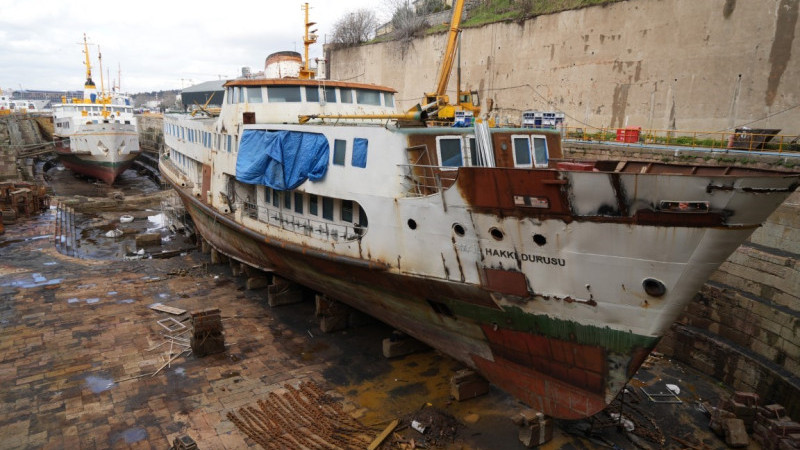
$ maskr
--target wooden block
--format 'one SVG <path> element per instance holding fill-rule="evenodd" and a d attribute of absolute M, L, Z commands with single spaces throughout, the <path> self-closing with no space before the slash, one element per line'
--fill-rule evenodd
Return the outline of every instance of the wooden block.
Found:
<path fill-rule="evenodd" d="M 267 289 L 269 306 L 272 307 L 301 302 L 303 299 L 303 292 L 301 286 L 284 280 L 280 281 L 279 277 L 274 277 L 274 281 L 272 285 L 269 285 Z"/>
<path fill-rule="evenodd" d="M 461 401 L 479 396 L 488 393 L 489 389 L 489 383 L 472 370 L 464 369 L 457 372 L 451 379 L 451 396 L 458 401 Z"/>
<path fill-rule="evenodd" d="M 245 287 L 249 292 L 256 289 L 263 289 L 269 286 L 269 278 L 264 276 L 260 276 L 256 275 L 248 278 Z"/>
<path fill-rule="evenodd" d="M 186 310 L 178 308 L 168 306 L 160 304 L 158 304 L 150 306 L 150 310 L 151 309 L 171 314 L 178 315 L 182 314 L 186 312 Z"/>
<path fill-rule="evenodd" d="M 552 440 L 553 428 L 553 424 L 552 419 L 542 417 L 541 421 L 524 426 L 519 432 L 519 439 L 526 448 L 532 448 L 546 443 Z"/>
<path fill-rule="evenodd" d="M 387 338 L 383 340 L 382 345 L 383 354 L 385 358 L 392 358 L 406 355 L 430 349 L 427 345 L 408 336 L 405 336 L 400 339 Z"/>

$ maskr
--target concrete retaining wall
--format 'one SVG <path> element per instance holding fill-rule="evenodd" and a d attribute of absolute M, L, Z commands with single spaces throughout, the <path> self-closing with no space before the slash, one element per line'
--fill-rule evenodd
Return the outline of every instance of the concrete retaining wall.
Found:
<path fill-rule="evenodd" d="M 12 180 L 20 178 L 16 160 L 18 152 L 33 146 L 41 145 L 45 143 L 43 136 L 36 119 L 31 117 L 11 115 L 0 118 L 0 180 Z"/>
<path fill-rule="evenodd" d="M 539 17 L 519 23 L 499 23 L 462 31 L 462 87 L 478 89 L 483 100 L 493 98 L 496 109 L 494 114 L 503 122 L 519 123 L 521 111 L 531 109 L 564 111 L 569 125 L 604 127 L 640 126 L 645 128 L 716 131 L 743 125 L 759 128 L 781 128 L 784 134 L 800 134 L 800 65 L 797 47 L 800 37 L 799 2 L 795 0 L 738 1 L 734 0 L 634 0 Z M 433 90 L 447 36 L 439 34 L 414 40 L 408 47 L 396 41 L 328 52 L 330 74 L 333 79 L 370 82 L 398 89 L 399 106 L 405 110 L 419 102 L 424 91 Z M 456 88 L 455 68 L 448 87 L 451 98 Z"/>
<path fill-rule="evenodd" d="M 140 146 L 143 150 L 160 151 L 163 146 L 163 119 L 161 116 L 153 115 L 138 115 L 137 117 L 139 133 L 139 140 Z"/>

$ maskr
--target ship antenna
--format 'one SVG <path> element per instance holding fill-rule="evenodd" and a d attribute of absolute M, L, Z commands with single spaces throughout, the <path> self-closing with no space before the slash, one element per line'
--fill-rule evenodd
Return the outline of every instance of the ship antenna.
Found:
<path fill-rule="evenodd" d="M 305 3 L 302 7 L 305 13 L 305 28 L 304 41 L 305 60 L 303 69 L 300 70 L 300 79 L 310 79 L 313 77 L 313 73 L 309 67 L 309 46 L 314 43 L 316 43 L 317 38 L 316 29 L 310 31 L 308 30 L 317 23 L 313 22 L 309 22 L 309 4 Z"/>

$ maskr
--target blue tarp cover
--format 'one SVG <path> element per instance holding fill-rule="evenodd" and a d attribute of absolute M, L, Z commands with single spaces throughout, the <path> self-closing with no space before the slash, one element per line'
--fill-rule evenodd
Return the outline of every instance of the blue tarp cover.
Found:
<path fill-rule="evenodd" d="M 329 144 L 323 134 L 291 131 L 244 130 L 237 158 L 236 171 L 236 179 L 242 183 L 264 185 L 277 190 L 292 190 L 308 179 L 315 181 L 322 179 L 326 173 L 329 159 Z"/>

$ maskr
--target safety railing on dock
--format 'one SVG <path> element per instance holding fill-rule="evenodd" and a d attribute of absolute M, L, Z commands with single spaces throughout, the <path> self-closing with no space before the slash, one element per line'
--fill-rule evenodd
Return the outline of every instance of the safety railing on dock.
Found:
<path fill-rule="evenodd" d="M 611 128 L 571 127 L 560 127 L 563 138 L 591 142 L 602 142 L 668 146 L 673 147 L 699 148 L 717 150 L 764 151 L 782 153 L 800 153 L 800 135 L 778 135 L 780 130 L 772 129 L 760 129 L 738 128 L 733 131 L 712 132 L 708 131 L 674 130 L 646 129 L 638 127 Z"/>

